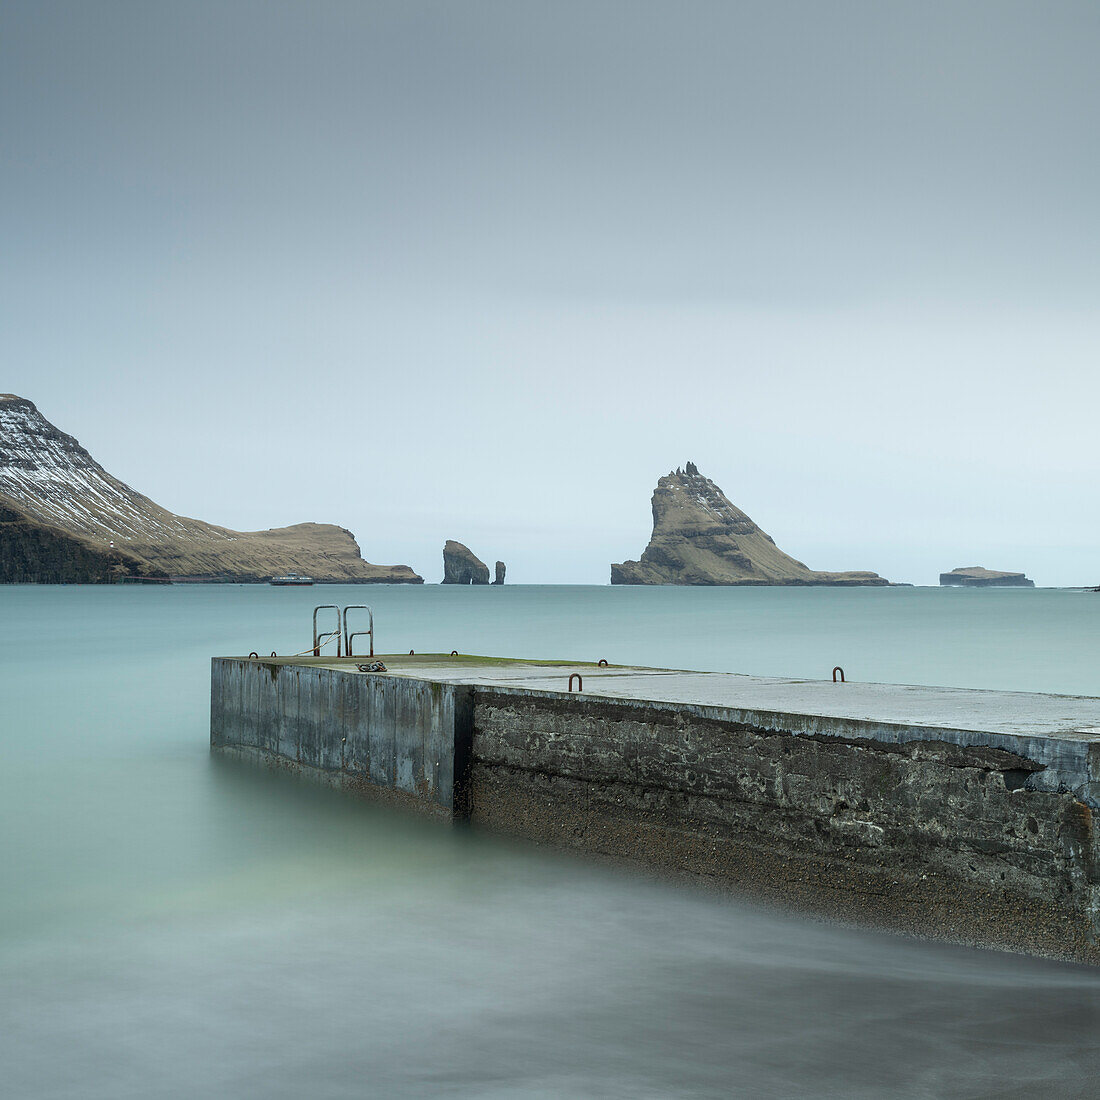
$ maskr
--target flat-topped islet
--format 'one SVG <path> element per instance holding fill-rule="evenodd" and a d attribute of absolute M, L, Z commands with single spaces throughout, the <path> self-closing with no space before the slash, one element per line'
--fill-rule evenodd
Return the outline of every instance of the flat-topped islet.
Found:
<path fill-rule="evenodd" d="M 991 570 L 980 566 L 959 567 L 949 572 L 940 574 L 940 586 L 985 587 L 1035 587 L 1034 582 L 1023 573 Z"/>

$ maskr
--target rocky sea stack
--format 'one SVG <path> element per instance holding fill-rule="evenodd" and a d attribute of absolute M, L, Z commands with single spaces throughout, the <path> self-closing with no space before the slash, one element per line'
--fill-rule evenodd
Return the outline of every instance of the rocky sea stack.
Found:
<path fill-rule="evenodd" d="M 718 585 L 801 585 L 878 586 L 890 583 L 874 572 L 816 572 L 779 549 L 770 536 L 730 502 L 714 482 L 702 475 L 691 461 L 683 470 L 677 469 L 660 478 L 652 498 L 653 534 L 640 560 L 611 565 L 611 584 Z"/>
<path fill-rule="evenodd" d="M 443 551 L 444 571 L 443 584 L 486 585 L 490 583 L 488 566 L 474 555 L 468 547 L 453 540 L 447 540 Z"/>
<path fill-rule="evenodd" d="M 308 523 L 256 532 L 239 532 L 173 514 L 106 472 L 75 439 L 48 423 L 31 401 L 9 394 L 0 394 L 0 583 L 104 583 L 141 580 L 263 581 L 291 571 L 312 576 L 315 580 L 348 583 L 422 583 L 422 579 L 407 565 L 379 566 L 363 560 L 353 534 L 335 525 Z"/>
<path fill-rule="evenodd" d="M 949 572 L 940 574 L 940 586 L 991 587 L 1034 587 L 1034 582 L 1021 573 L 996 571 L 977 566 L 972 567 L 959 567 Z"/>

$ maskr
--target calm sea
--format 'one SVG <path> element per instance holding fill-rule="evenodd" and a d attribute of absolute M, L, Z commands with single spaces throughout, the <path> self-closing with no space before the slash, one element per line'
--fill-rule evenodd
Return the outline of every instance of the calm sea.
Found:
<path fill-rule="evenodd" d="M 1013 956 L 937 946 L 777 916 L 727 899 L 592 867 L 581 861 L 402 819 L 331 793 L 211 760 L 207 752 L 209 656 L 305 649 L 315 602 L 373 603 L 381 651 L 455 650 L 513 656 L 590 659 L 821 678 L 837 663 L 854 679 L 1100 694 L 1100 595 L 1054 590 L 647 589 L 580 587 L 274 589 L 262 586 L 181 586 L 169 588 L 0 587 L 0 1091 L 15 1098 L 644 1097 L 1078 1097 L 1100 1092 L 1100 972 Z"/>

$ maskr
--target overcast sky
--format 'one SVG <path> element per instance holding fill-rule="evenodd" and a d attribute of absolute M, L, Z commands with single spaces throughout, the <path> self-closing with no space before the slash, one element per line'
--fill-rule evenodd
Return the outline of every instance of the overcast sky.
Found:
<path fill-rule="evenodd" d="M 369 561 L 409 564 L 435 582 L 445 538 L 463 540 L 484 560 L 505 559 L 511 581 L 607 583 L 609 562 L 638 556 L 649 536 L 649 498 L 657 476 L 691 458 L 792 555 L 820 569 L 871 568 L 895 580 L 927 583 L 959 564 L 1027 571 L 1040 584 L 1100 583 L 1097 422 L 1100 401 L 1100 4 L 1044 2 L 560 2 L 327 3 L 7 0 L 0 16 L 0 229 L 0 388 L 27 396 L 116 475 L 176 512 L 247 530 L 316 519 L 352 528 Z"/>

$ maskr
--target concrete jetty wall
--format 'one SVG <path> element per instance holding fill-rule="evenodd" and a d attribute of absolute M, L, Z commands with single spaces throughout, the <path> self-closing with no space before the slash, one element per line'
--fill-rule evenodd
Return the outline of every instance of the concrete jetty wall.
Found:
<path fill-rule="evenodd" d="M 662 706 L 539 698 L 478 690 L 475 698 L 470 800 L 472 819 L 499 831 L 564 847 L 586 849 L 722 884 L 788 908 L 920 934 L 1099 962 L 1094 941 L 1097 929 L 1097 850 L 1091 808 L 1072 793 L 1026 788 L 1026 778 L 1042 766 L 1001 749 L 921 740 L 903 743 L 804 734 L 693 715 Z"/>
<path fill-rule="evenodd" d="M 410 679 L 360 675 L 323 668 L 253 660 L 215 659 L 212 663 L 211 706 L 211 745 L 214 749 L 294 770 L 306 769 L 336 785 L 356 788 L 362 793 L 448 818 L 467 815 L 472 693 L 468 687 Z"/>
<path fill-rule="evenodd" d="M 212 747 L 322 774 L 334 782 L 533 841 L 584 850 L 738 890 L 790 908 L 942 938 L 1099 962 L 1100 862 L 1093 821 L 1091 744 L 1083 740 L 932 729 L 830 721 L 814 715 L 787 715 L 529 689 L 507 684 L 448 682 L 276 662 L 218 659 L 213 664 L 211 727 Z"/>

